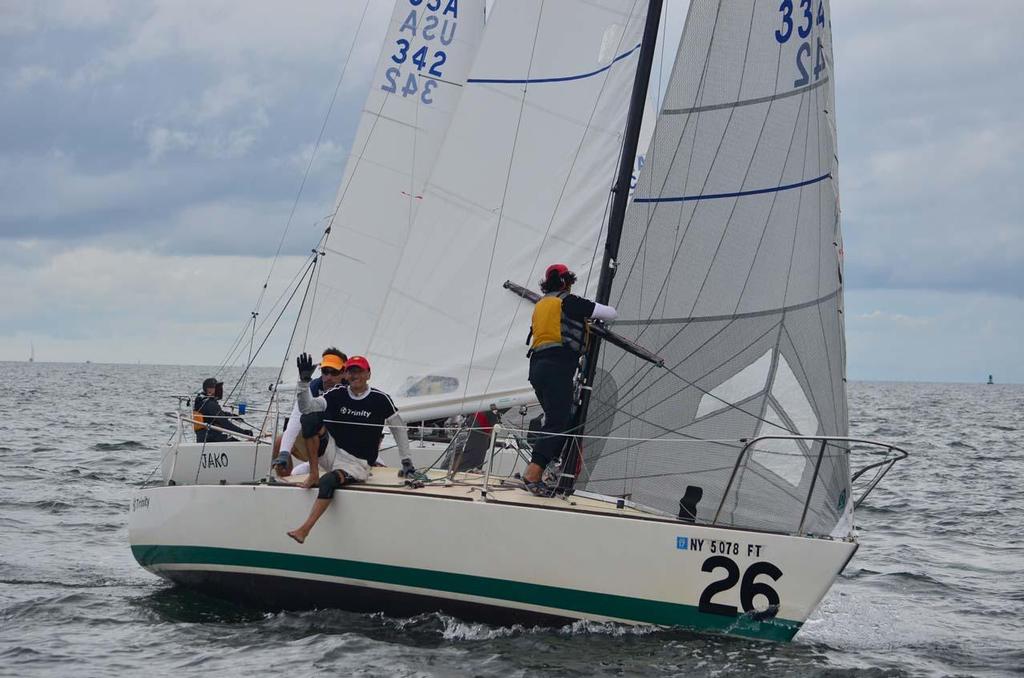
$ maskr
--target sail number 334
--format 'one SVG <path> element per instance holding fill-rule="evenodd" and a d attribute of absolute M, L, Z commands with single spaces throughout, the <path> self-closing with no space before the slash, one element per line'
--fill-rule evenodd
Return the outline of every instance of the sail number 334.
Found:
<path fill-rule="evenodd" d="M 394 94 L 400 94 L 404 98 L 418 95 L 422 103 L 428 105 L 433 103 L 433 92 L 443 75 L 443 68 L 449 56 L 445 48 L 454 41 L 458 20 L 458 0 L 407 0 L 412 7 L 399 29 L 394 51 L 384 75 L 383 91 Z"/>
<path fill-rule="evenodd" d="M 812 71 L 807 70 L 811 67 L 811 44 L 809 40 L 816 25 L 823 29 L 827 23 L 824 5 L 824 0 L 817 0 L 817 9 L 813 9 L 814 0 L 798 0 L 798 5 L 792 0 L 782 0 L 779 6 L 781 26 L 774 31 L 775 40 L 780 44 L 786 44 L 793 36 L 802 41 L 796 52 L 796 66 L 799 76 L 794 82 L 794 88 L 810 85 L 812 76 L 814 83 L 818 81 L 827 66 L 821 35 L 815 37 L 814 61 Z"/>

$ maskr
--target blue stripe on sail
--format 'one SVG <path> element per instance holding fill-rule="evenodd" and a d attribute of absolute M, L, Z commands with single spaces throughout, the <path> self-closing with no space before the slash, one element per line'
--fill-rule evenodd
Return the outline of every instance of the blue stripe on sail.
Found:
<path fill-rule="evenodd" d="M 817 183 L 832 177 L 831 173 L 827 173 L 819 177 L 796 183 L 775 187 L 728 193 L 712 194 L 703 194 L 687 196 L 669 197 L 636 197 L 633 202 L 644 203 L 682 202 L 739 197 L 785 191 Z"/>
<path fill-rule="evenodd" d="M 635 47 L 624 53 L 616 57 L 606 66 L 593 71 L 581 74 L 566 76 L 545 78 L 511 79 L 471 78 L 467 79 L 467 83 L 484 84 L 529 84 L 563 82 L 588 78 L 608 70 L 615 63 L 626 58 L 640 48 L 639 42 Z"/>

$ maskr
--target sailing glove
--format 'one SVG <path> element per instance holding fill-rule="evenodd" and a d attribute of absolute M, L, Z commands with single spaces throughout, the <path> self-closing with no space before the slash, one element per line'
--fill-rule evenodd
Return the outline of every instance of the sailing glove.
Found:
<path fill-rule="evenodd" d="M 312 358 L 308 353 L 302 353 L 296 360 L 300 381 L 307 382 L 311 380 L 314 369 Z"/>
<path fill-rule="evenodd" d="M 407 458 L 401 460 L 401 468 L 398 472 L 398 476 L 402 478 L 415 476 L 416 470 L 411 460 Z"/>

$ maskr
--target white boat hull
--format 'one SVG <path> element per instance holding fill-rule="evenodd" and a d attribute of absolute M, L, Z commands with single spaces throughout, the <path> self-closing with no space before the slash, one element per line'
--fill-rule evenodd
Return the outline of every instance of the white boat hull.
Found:
<path fill-rule="evenodd" d="M 133 498 L 129 522 L 130 544 L 139 563 L 158 576 L 252 604 L 273 608 L 339 607 L 401 615 L 436 609 L 499 623 L 587 619 L 686 627 L 770 640 L 790 640 L 818 603 L 858 547 L 852 542 L 713 528 L 656 518 L 585 498 L 538 499 L 520 490 L 489 491 L 489 501 L 481 500 L 480 485 L 412 490 L 398 488 L 393 469 L 384 469 L 366 485 L 341 490 L 304 545 L 297 544 L 285 534 L 304 521 L 316 492 L 285 486 L 223 486 L 199 485 L 146 488 Z M 778 604 L 773 611 L 763 611 L 777 594 Z"/>

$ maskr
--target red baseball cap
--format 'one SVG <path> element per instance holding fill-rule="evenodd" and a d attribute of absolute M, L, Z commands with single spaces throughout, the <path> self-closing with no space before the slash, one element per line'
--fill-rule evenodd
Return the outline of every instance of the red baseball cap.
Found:
<path fill-rule="evenodd" d="M 362 356 L 351 356 L 345 363 L 345 370 L 356 367 L 360 368 L 366 371 L 370 371 L 370 366 L 366 358 Z"/>
<path fill-rule="evenodd" d="M 545 277 L 549 277 L 554 271 L 561 275 L 569 272 L 569 268 L 565 264 L 558 263 L 550 265 L 547 269 L 545 273 Z"/>

